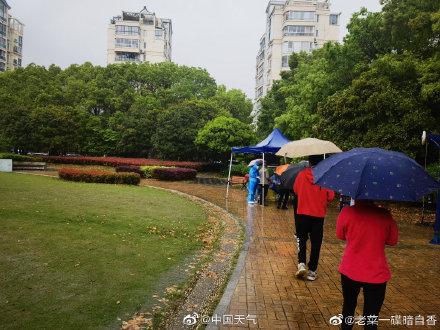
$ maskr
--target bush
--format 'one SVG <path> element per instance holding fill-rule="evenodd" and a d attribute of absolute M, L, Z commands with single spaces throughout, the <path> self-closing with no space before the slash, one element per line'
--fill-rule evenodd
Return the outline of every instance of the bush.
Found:
<path fill-rule="evenodd" d="M 136 185 L 140 184 L 140 175 L 136 173 L 116 173 L 108 171 L 94 170 L 84 170 L 72 168 L 61 168 L 58 172 L 60 178 L 64 180 L 71 181 L 93 183 L 121 184 Z"/>
<path fill-rule="evenodd" d="M 96 157 L 80 156 L 76 157 L 64 156 L 43 156 L 44 161 L 52 163 L 68 164 L 83 165 L 95 165 L 112 166 L 112 167 L 128 165 L 137 166 L 153 166 L 172 167 L 176 167 L 189 168 L 197 170 L 203 170 L 210 164 L 201 162 L 185 162 L 169 161 L 165 161 L 154 159 L 132 158 L 110 157 Z"/>
<path fill-rule="evenodd" d="M 145 178 L 153 178 L 154 169 L 155 170 L 159 168 L 165 168 L 162 166 L 141 166 L 140 169 L 142 171 L 144 179 Z"/>
<path fill-rule="evenodd" d="M 21 155 L 13 153 L 0 153 L 0 159 L 11 159 L 14 161 L 28 162 L 35 161 L 40 161 L 37 158 L 30 156 Z"/>
<path fill-rule="evenodd" d="M 145 178 L 144 173 L 139 166 L 129 166 L 125 165 L 123 166 L 117 166 L 115 169 L 117 173 L 135 173 L 139 174 L 141 178 Z"/>
<path fill-rule="evenodd" d="M 440 163 L 433 163 L 427 166 L 427 170 L 431 176 L 437 180 L 439 178 L 440 168 Z"/>
<path fill-rule="evenodd" d="M 153 171 L 153 177 L 159 180 L 173 181 L 190 180 L 195 180 L 197 173 L 197 171 L 193 169 L 185 168 L 158 168 Z"/>
<path fill-rule="evenodd" d="M 248 175 L 249 170 L 248 166 L 246 164 L 240 163 L 241 164 L 236 164 L 232 165 L 231 170 L 231 176 L 245 176 L 247 173 Z M 227 167 L 224 173 L 227 176 L 229 172 L 229 167 Z"/>

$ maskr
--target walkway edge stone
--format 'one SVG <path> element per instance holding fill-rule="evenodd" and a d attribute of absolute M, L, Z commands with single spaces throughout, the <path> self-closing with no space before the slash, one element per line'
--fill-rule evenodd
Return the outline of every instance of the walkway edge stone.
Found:
<path fill-rule="evenodd" d="M 246 259 L 249 249 L 250 241 L 252 236 L 253 230 L 253 216 L 248 216 L 246 226 L 246 234 L 244 243 L 241 251 L 235 268 L 230 278 L 226 288 L 220 301 L 217 307 L 214 311 L 213 315 L 224 315 L 231 301 L 235 290 L 237 286 L 243 270 L 245 266 Z M 214 330 L 221 328 L 217 325 L 211 324 L 206 327 L 207 330 Z M 230 215 L 237 219 L 234 215 Z"/>
<path fill-rule="evenodd" d="M 238 282 L 245 265 L 246 258 L 250 243 L 250 238 L 252 235 L 252 222 L 253 217 L 248 217 L 248 222 L 245 229 L 245 238 L 243 243 L 239 249 L 239 255 L 234 268 L 231 267 L 228 272 L 233 271 L 226 283 L 226 287 L 216 308 L 212 314 L 223 315 L 229 305 Z M 143 186 L 167 191 L 202 203 L 205 207 L 209 207 L 226 214 L 229 218 L 233 220 L 235 224 L 238 228 L 240 233 L 242 233 L 243 224 L 241 219 L 228 211 L 228 210 L 205 199 L 177 190 L 145 184 Z M 196 326 L 196 328 L 206 325 L 206 330 L 207 329 L 218 329 L 218 326 L 210 324 L 207 325 L 199 322 Z M 192 326 L 186 326 L 186 328 L 193 328 Z M 171 329 L 175 329 L 175 327 L 171 327 Z M 181 312 L 176 314 L 182 314 Z"/>

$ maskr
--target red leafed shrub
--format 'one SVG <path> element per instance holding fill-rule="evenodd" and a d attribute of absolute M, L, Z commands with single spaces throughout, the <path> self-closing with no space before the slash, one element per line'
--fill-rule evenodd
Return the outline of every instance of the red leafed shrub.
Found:
<path fill-rule="evenodd" d="M 165 161 L 154 159 L 132 158 L 110 157 L 97 157 L 81 156 L 77 157 L 51 156 L 43 156 L 43 160 L 50 163 L 70 164 L 87 165 L 95 165 L 114 166 L 112 167 L 128 165 L 137 166 L 153 166 L 176 167 L 189 168 L 197 170 L 201 170 L 205 168 L 209 165 L 208 163 L 198 162 L 185 162 L 169 161 Z"/>
<path fill-rule="evenodd" d="M 172 181 L 189 180 L 195 180 L 197 173 L 197 171 L 193 169 L 187 168 L 158 168 L 153 171 L 153 177 L 160 180 Z"/>
<path fill-rule="evenodd" d="M 61 168 L 58 172 L 60 178 L 64 180 L 80 182 L 97 183 L 119 184 L 138 185 L 140 182 L 140 175 L 136 173 L 116 173 L 108 171 L 96 170 L 84 170 L 73 168 Z"/>
<path fill-rule="evenodd" d="M 140 168 L 139 166 L 125 165 L 123 166 L 117 166 L 115 170 L 117 171 L 115 172 L 122 173 L 126 172 L 129 173 L 136 173 L 140 175 L 142 179 L 144 177 L 144 173 Z"/>

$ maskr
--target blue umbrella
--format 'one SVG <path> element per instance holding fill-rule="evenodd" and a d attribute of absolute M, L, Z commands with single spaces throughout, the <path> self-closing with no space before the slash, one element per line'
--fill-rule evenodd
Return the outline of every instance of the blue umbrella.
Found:
<path fill-rule="evenodd" d="M 337 154 L 321 162 L 313 168 L 314 182 L 323 187 L 331 189 L 343 195 L 349 196 L 356 199 L 407 201 L 418 201 L 425 195 L 440 188 L 440 184 L 434 179 L 414 160 L 402 153 L 375 148 L 356 148 L 346 152 Z"/>

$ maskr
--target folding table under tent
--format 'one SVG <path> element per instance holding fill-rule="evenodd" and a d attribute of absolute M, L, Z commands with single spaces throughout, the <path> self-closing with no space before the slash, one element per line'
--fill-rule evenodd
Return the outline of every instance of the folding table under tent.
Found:
<path fill-rule="evenodd" d="M 262 154 L 263 162 L 263 173 L 265 173 L 265 153 L 274 154 L 279 151 L 280 148 L 291 141 L 286 138 L 278 128 L 276 128 L 262 141 L 255 146 L 239 147 L 233 147 L 231 153 L 229 169 L 228 177 L 226 198 L 228 197 L 231 178 L 231 172 L 233 157 L 234 154 L 246 153 L 249 154 Z M 263 191 L 263 200 L 264 198 L 264 189 Z"/>

